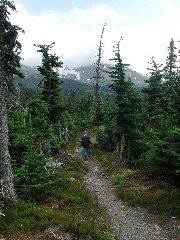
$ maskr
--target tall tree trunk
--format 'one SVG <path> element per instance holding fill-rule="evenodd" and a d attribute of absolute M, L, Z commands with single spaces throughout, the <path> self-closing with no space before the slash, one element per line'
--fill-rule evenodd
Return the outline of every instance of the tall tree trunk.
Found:
<path fill-rule="evenodd" d="M 123 160 L 124 147 L 125 143 L 125 139 L 124 134 L 121 136 L 121 140 L 117 142 L 116 157 L 116 161 L 119 163 L 117 164 L 123 165 L 124 161 Z"/>
<path fill-rule="evenodd" d="M 14 187 L 13 180 L 12 169 L 10 163 L 10 156 L 8 146 L 9 141 L 8 136 L 7 114 L 7 111 L 5 101 L 3 97 L 4 96 L 0 96 L 0 185 L 3 197 L 14 201 L 16 200 L 16 196 Z"/>
<path fill-rule="evenodd" d="M 96 126 L 96 139 L 98 140 L 99 139 L 100 131 L 99 126 Z"/>
<path fill-rule="evenodd" d="M 124 133 L 121 138 L 120 152 L 120 157 L 119 155 L 120 159 L 119 157 L 120 163 L 121 164 L 123 164 L 123 156 L 124 150 L 125 140 Z"/>
<path fill-rule="evenodd" d="M 119 163 L 120 149 L 120 141 L 117 141 L 116 150 L 116 162 Z"/>
<path fill-rule="evenodd" d="M 130 147 L 130 141 L 128 139 L 127 150 L 127 164 L 131 163 L 130 162 L 130 154 L 131 156 Z"/>

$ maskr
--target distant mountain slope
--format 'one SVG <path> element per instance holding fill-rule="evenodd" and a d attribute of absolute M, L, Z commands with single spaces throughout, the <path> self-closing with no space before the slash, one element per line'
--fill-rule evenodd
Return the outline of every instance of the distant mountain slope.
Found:
<path fill-rule="evenodd" d="M 94 64 L 89 66 L 83 66 L 76 69 L 67 70 L 69 69 L 64 70 L 62 76 L 61 74 L 61 78 L 63 81 L 62 87 L 64 91 L 72 91 L 70 90 L 83 91 L 92 90 L 94 72 L 95 68 Z M 26 78 L 22 79 L 15 77 L 23 88 L 27 88 L 36 89 L 38 85 L 42 79 L 42 76 L 35 67 L 33 67 L 22 65 L 21 69 L 25 77 Z M 130 69 L 131 68 L 127 68 L 126 72 L 126 76 L 131 78 L 133 82 L 134 82 L 136 87 L 140 88 L 144 86 L 145 86 L 145 81 L 147 77 Z M 107 86 L 111 81 L 110 77 L 108 75 L 105 71 L 108 70 L 108 69 L 110 65 L 106 64 L 104 67 L 104 71 L 103 73 L 104 79 L 102 82 L 102 88 L 105 92 L 109 91 L 108 86 Z"/>
<path fill-rule="evenodd" d="M 91 65 L 87 66 L 84 66 L 77 68 L 73 70 L 65 71 L 65 74 L 62 76 L 69 79 L 73 79 L 77 81 L 78 81 L 92 85 L 93 81 L 93 76 L 95 76 L 95 65 Z M 136 86 L 137 87 L 142 87 L 146 85 L 145 80 L 149 79 L 145 76 L 129 68 L 127 68 L 126 71 L 126 76 L 127 78 L 131 78 L 134 83 Z M 102 82 L 103 87 L 111 82 L 111 78 L 110 78 L 108 73 L 106 73 L 107 69 L 108 71 L 110 66 L 109 64 L 105 64 L 104 66 L 104 70 L 102 72 L 104 79 Z"/>
<path fill-rule="evenodd" d="M 27 88 L 36 89 L 36 88 L 42 79 L 42 76 L 35 67 L 25 66 L 27 65 L 22 65 L 21 68 L 22 73 L 24 74 L 24 78 L 22 79 L 18 77 L 15 76 L 15 78 L 23 88 Z"/>
<path fill-rule="evenodd" d="M 38 85 L 41 81 L 42 80 L 42 76 L 35 67 L 33 67 L 22 65 L 21 70 L 23 73 L 25 77 L 22 79 L 18 78 L 20 77 L 15 77 L 15 78 L 19 83 L 22 88 L 25 88 L 36 89 Z M 89 85 L 85 83 L 81 83 L 80 81 L 76 81 L 73 79 L 62 77 L 61 78 L 63 82 L 62 86 L 63 90 L 64 91 L 73 91 L 71 90 L 79 91 L 83 91 L 92 90 L 92 86 Z"/>

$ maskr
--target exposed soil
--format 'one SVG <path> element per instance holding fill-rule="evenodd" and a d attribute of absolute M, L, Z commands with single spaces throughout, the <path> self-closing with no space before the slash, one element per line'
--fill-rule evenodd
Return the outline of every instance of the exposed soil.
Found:
<path fill-rule="evenodd" d="M 92 161 L 91 166 L 88 173 L 85 177 L 85 182 L 87 187 L 92 193 L 92 194 L 97 196 L 99 203 L 105 207 L 108 214 L 110 218 L 112 231 L 114 234 L 119 236 L 119 240 L 180 240 L 180 227 L 177 222 L 175 218 L 170 221 L 166 221 L 161 219 L 155 215 L 147 213 L 147 211 L 138 207 L 132 207 L 128 206 L 120 199 L 115 195 L 115 191 L 114 187 L 106 175 L 100 172 L 100 166 Z"/>

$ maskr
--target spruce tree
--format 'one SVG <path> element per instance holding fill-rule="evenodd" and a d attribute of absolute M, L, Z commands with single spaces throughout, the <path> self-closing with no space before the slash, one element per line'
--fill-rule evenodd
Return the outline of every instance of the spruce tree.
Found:
<path fill-rule="evenodd" d="M 176 119 L 175 115 L 172 109 L 172 96 L 175 96 L 172 90 L 172 85 L 168 83 L 168 81 L 173 82 L 176 74 L 177 73 L 171 69 L 175 69 L 175 65 L 173 65 L 173 61 L 171 61 L 171 66 L 166 73 L 167 75 L 164 74 L 164 69 L 162 69 L 162 65 L 157 64 L 152 57 L 150 72 L 150 76 L 148 81 L 148 86 L 143 90 L 145 99 L 144 123 L 144 127 L 141 138 L 139 142 L 141 142 L 141 148 L 140 161 L 143 165 L 148 174 L 155 175 L 169 176 L 175 175 L 175 171 L 179 168 L 178 158 L 178 154 L 177 140 L 179 133 L 179 128 L 177 128 Z M 167 81 L 164 76 L 169 76 Z M 177 87 L 173 86 L 173 87 L 176 92 Z"/>
<path fill-rule="evenodd" d="M 61 89 L 60 87 L 62 82 L 57 71 L 58 68 L 62 67 L 63 63 L 60 59 L 56 54 L 51 54 L 50 52 L 52 49 L 55 43 L 53 42 L 52 44 L 48 45 L 34 45 L 40 49 L 36 50 L 41 53 L 42 53 L 42 66 L 38 67 L 39 72 L 42 74 L 43 78 L 42 82 L 41 80 L 42 88 L 42 98 L 44 101 L 48 106 L 48 112 L 49 110 L 48 118 L 50 123 L 57 124 L 60 120 L 62 113 L 63 109 L 61 95 Z"/>
<path fill-rule="evenodd" d="M 93 122 L 97 129 L 97 138 L 99 134 L 99 127 L 102 123 L 103 119 L 102 106 L 102 101 L 101 82 L 103 78 L 102 74 L 103 66 L 102 62 L 103 50 L 103 36 L 106 24 L 106 22 L 104 25 L 101 33 L 99 46 L 98 51 L 97 60 L 95 64 L 96 64 L 95 76 L 93 77 L 94 79 L 94 84 L 93 103 L 93 107 L 92 111 L 93 115 Z"/>
<path fill-rule="evenodd" d="M 178 64 L 178 54 L 177 49 L 175 46 L 174 40 L 172 38 L 171 40 L 168 49 L 168 55 L 166 60 L 166 64 L 164 68 L 164 80 L 163 85 L 166 97 L 166 112 L 173 115 L 177 115 L 178 108 L 177 104 L 178 105 L 180 83 L 179 78 L 180 80 L 180 74 Z"/>
<path fill-rule="evenodd" d="M 164 94 L 162 84 L 163 77 L 163 73 L 162 64 L 157 64 L 154 59 L 153 56 L 150 63 L 151 67 L 147 69 L 150 71 L 150 76 L 148 80 L 145 81 L 148 83 L 148 86 L 143 89 L 143 92 L 145 97 L 146 111 L 145 115 L 146 119 L 146 127 L 148 126 L 153 127 L 151 126 L 158 127 L 159 121 L 158 123 L 158 118 L 159 114 L 163 114 L 164 98 Z"/>
<path fill-rule="evenodd" d="M 174 100 L 174 106 L 177 111 L 176 110 L 177 116 L 177 122 L 180 123 L 180 113 L 179 109 L 180 103 L 180 49 L 178 52 L 178 59 L 177 57 L 178 63 L 177 74 L 176 79 L 177 87 L 176 94 Z M 180 41 L 179 42 L 180 44 Z"/>
<path fill-rule="evenodd" d="M 14 74 L 22 77 L 22 74 L 16 69 L 20 67 L 20 62 L 21 58 L 20 56 L 21 48 L 21 44 L 17 39 L 19 34 L 22 30 L 21 28 L 15 25 L 12 25 L 9 19 L 10 14 L 9 10 L 16 11 L 14 3 L 10 1 L 6 0 L 1 0 L 0 3 L 0 180 L 1 190 L 4 197 L 12 200 L 16 200 L 16 196 L 14 188 L 12 171 L 10 161 L 10 156 L 8 146 L 9 143 L 8 136 L 7 111 L 6 106 L 7 99 L 17 103 L 19 99 L 19 91 L 18 84 L 14 81 L 13 76 Z"/>
<path fill-rule="evenodd" d="M 138 103 L 138 99 L 132 83 L 130 79 L 126 79 L 125 74 L 125 67 L 130 64 L 123 64 L 122 59 L 120 53 L 120 42 L 118 42 L 115 47 L 114 54 L 115 52 L 115 58 L 111 59 L 115 62 L 115 65 L 111 67 L 109 73 L 113 83 L 109 87 L 114 90 L 116 94 L 115 101 L 116 105 L 116 109 L 114 113 L 116 116 L 116 125 L 115 134 L 117 146 L 117 152 L 116 159 L 119 164 L 126 164 L 130 159 L 130 145 L 132 141 L 132 133 L 135 127 L 135 116 L 136 106 Z"/>
<path fill-rule="evenodd" d="M 176 52 L 177 48 L 176 49 L 174 41 L 175 40 L 171 39 L 168 49 L 168 55 L 166 61 L 166 66 L 164 68 L 165 73 L 164 76 L 167 80 L 171 80 L 174 79 L 175 73 L 176 75 L 177 65 L 177 56 Z"/>

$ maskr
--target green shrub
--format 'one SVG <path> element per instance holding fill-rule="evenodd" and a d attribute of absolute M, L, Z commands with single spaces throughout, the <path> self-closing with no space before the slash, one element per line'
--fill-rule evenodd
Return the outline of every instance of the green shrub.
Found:
<path fill-rule="evenodd" d="M 124 187 L 127 181 L 127 180 L 126 176 L 124 176 L 119 173 L 116 173 L 112 175 L 112 180 L 113 184 L 117 185 L 121 187 Z"/>
<path fill-rule="evenodd" d="M 47 198 L 49 195 L 51 186 L 54 186 L 56 183 L 56 179 L 55 175 L 48 172 L 45 168 L 45 164 L 47 163 L 48 159 L 43 155 L 34 152 L 28 155 L 25 162 L 21 167 L 17 168 L 15 168 L 14 172 L 15 184 L 17 191 L 18 195 L 19 195 L 25 199 L 40 201 L 42 200 L 40 199 Z"/>

